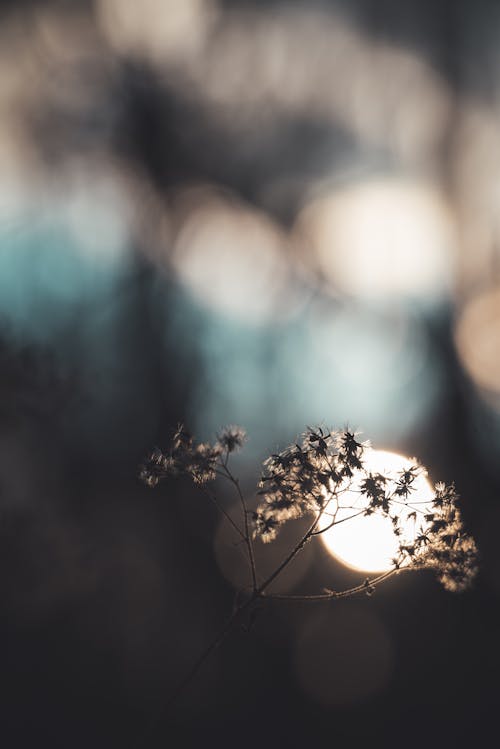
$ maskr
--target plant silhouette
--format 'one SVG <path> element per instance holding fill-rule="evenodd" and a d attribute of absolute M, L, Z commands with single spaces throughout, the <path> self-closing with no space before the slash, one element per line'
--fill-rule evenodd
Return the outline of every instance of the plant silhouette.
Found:
<path fill-rule="evenodd" d="M 370 444 L 359 441 L 359 434 L 349 430 L 328 430 L 321 427 L 307 428 L 299 440 L 265 460 L 257 491 L 259 502 L 254 512 L 249 510 L 239 482 L 230 469 L 230 455 L 244 446 L 246 435 L 241 427 L 230 426 L 223 429 L 213 443 L 197 443 L 181 424 L 177 429 L 167 450 L 154 449 L 141 467 L 140 478 L 152 489 L 167 477 L 189 476 L 216 507 L 244 545 L 252 586 L 237 592 L 234 609 L 226 624 L 198 659 L 170 699 L 168 705 L 172 704 L 190 683 L 206 660 L 236 625 L 252 620 L 257 607 L 269 599 L 299 601 L 331 601 L 361 594 L 371 595 L 382 582 L 403 572 L 431 568 L 447 591 L 460 592 L 470 586 L 477 572 L 478 553 L 474 540 L 464 529 L 454 484 L 436 483 L 432 500 L 419 500 L 415 479 L 427 473 L 415 458 L 405 470 L 387 473 L 371 472 L 364 464 L 364 455 Z M 380 574 L 362 579 L 358 585 L 342 590 L 330 588 L 299 595 L 277 594 L 270 591 L 271 585 L 308 544 L 340 523 L 375 513 L 381 514 L 390 520 L 398 550 L 389 569 Z M 305 531 L 281 561 L 262 578 L 255 562 L 254 540 L 272 544 L 286 522 L 305 517 L 308 523 Z M 238 523 L 226 510 L 209 486 L 219 477 L 228 482 L 236 493 L 241 509 L 241 519 Z M 401 521 L 401 508 L 411 522 L 411 537 Z M 352 503 L 353 492 L 363 498 L 362 504 Z"/>

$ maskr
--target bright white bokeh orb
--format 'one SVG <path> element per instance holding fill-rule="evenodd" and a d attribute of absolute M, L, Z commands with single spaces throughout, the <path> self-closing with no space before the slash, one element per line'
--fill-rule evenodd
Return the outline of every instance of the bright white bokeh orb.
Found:
<path fill-rule="evenodd" d="M 390 570 L 393 566 L 391 560 L 397 556 L 400 543 L 411 543 L 415 535 L 415 526 L 420 527 L 425 514 L 432 512 L 433 488 L 423 473 L 418 475 L 413 485 L 415 490 L 410 494 L 407 503 L 400 497 L 401 504 L 392 504 L 391 513 L 399 516 L 402 533 L 399 537 L 395 536 L 391 519 L 378 510 L 368 516 L 350 517 L 367 506 L 369 500 L 360 493 L 360 484 L 366 476 L 365 472 L 378 473 L 393 477 L 395 482 L 388 482 L 386 491 L 393 493 L 398 474 L 415 464 L 415 460 L 395 453 L 367 448 L 364 452 L 363 460 L 365 471 L 359 471 L 354 476 L 349 491 L 342 495 L 340 502 L 341 506 L 337 515 L 337 521 L 343 521 L 326 531 L 320 536 L 326 548 L 334 557 L 352 569 L 367 572 L 382 572 Z M 324 515 L 320 527 L 325 528 L 329 522 L 329 518 Z M 416 524 L 411 515 L 415 510 L 417 514 Z"/>
<path fill-rule="evenodd" d="M 362 299 L 375 300 L 386 299 L 389 294 L 400 298 L 439 299 L 448 295 L 453 279 L 455 263 L 456 229 L 451 211 L 444 197 L 436 187 L 428 183 L 397 177 L 381 177 L 328 190 L 312 199 L 300 213 L 296 226 L 297 243 L 308 248 L 308 260 L 312 260 L 332 288 Z"/>
<path fill-rule="evenodd" d="M 200 186 L 179 196 L 179 215 L 184 211 L 171 258 L 174 272 L 182 286 L 200 303 L 215 313 L 250 324 L 265 324 L 287 316 L 287 310 L 294 309 L 295 296 L 286 254 L 286 236 L 270 217 L 237 199 L 234 194 Z"/>

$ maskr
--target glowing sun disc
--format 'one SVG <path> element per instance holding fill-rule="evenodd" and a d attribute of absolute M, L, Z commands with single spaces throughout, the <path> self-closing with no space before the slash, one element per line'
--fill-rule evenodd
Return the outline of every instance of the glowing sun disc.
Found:
<path fill-rule="evenodd" d="M 402 532 L 399 537 L 395 536 L 391 519 L 378 510 L 368 516 L 350 517 L 367 506 L 368 499 L 360 494 L 359 487 L 367 472 L 378 473 L 397 479 L 398 474 L 414 465 L 415 461 L 395 453 L 365 448 L 363 459 L 364 469 L 353 476 L 351 487 L 341 498 L 341 506 L 337 515 L 337 522 L 346 519 L 320 535 L 326 548 L 334 557 L 352 569 L 367 572 L 383 572 L 392 569 L 391 560 L 397 556 L 400 543 L 411 543 L 414 537 L 415 523 L 410 514 L 416 509 L 419 515 L 432 512 L 433 488 L 422 472 L 414 481 L 414 491 L 410 494 L 407 504 L 393 505 L 390 513 L 398 515 Z M 387 492 L 392 493 L 395 488 L 395 483 L 391 481 L 387 485 Z M 325 528 L 329 522 L 329 517 L 323 517 L 320 527 Z"/>

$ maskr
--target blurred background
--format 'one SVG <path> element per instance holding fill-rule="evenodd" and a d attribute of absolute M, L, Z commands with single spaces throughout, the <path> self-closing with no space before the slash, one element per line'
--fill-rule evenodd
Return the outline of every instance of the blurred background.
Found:
<path fill-rule="evenodd" d="M 210 740 L 220 747 L 339 745 L 467 746 L 496 725 L 499 696 L 500 503 L 500 6 L 491 0 L 441 0 L 399 3 L 395 0 L 82 0 L 0 3 L 0 482 L 2 746 L 31 747 L 34 741 L 56 747 L 189 746 Z M 373 596 L 326 606 L 271 605 L 259 613 L 250 633 L 233 633 L 174 709 L 164 712 L 165 700 L 230 613 L 235 587 L 245 583 L 240 551 L 205 498 L 181 480 L 149 492 L 137 479 L 139 462 L 154 445 L 165 446 L 178 420 L 201 438 L 211 438 L 224 423 L 243 424 L 250 440 L 234 464 L 251 503 L 262 460 L 313 423 L 360 428 L 376 447 L 420 458 L 433 480 L 456 481 L 468 529 L 476 536 L 483 560 L 475 590 L 455 597 L 424 574 L 393 580 Z M 281 591 L 310 592 L 359 581 L 360 575 L 341 567 L 319 546 L 309 546 L 278 585 Z M 257 550 L 264 568 L 284 548 Z M 293 543 L 293 528 L 279 544 Z M 231 512 L 234 497 L 222 494 Z"/>

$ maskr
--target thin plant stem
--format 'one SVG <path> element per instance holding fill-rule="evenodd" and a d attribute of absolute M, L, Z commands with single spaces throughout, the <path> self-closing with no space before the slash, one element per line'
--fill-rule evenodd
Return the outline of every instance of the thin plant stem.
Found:
<path fill-rule="evenodd" d="M 180 696 L 189 685 L 207 659 L 218 647 L 222 643 L 232 630 L 235 623 L 254 602 L 258 596 L 253 592 L 251 596 L 247 601 L 236 608 L 224 626 L 208 646 L 202 653 L 183 680 L 178 686 L 165 705 L 166 712 L 171 705 L 175 703 Z"/>
<path fill-rule="evenodd" d="M 269 586 L 289 564 L 298 553 L 310 537 L 312 532 L 319 521 L 321 514 L 320 512 L 308 530 L 283 561 L 265 581 L 258 587 L 252 591 L 252 593 L 247 601 L 238 606 L 228 620 L 225 625 L 199 657 L 189 672 L 173 693 L 165 705 L 166 712 L 177 700 L 189 685 L 207 659 L 218 647 L 225 639 L 232 629 L 237 620 L 242 616 L 244 612 L 250 608 L 256 600 L 262 597 L 264 592 Z"/>
<path fill-rule="evenodd" d="M 274 571 L 260 585 L 256 585 L 256 574 L 254 578 L 254 586 L 250 597 L 243 603 L 236 607 L 228 621 L 198 658 L 189 672 L 171 696 L 165 706 L 167 711 L 188 687 L 210 655 L 219 647 L 232 630 L 238 619 L 259 599 L 296 601 L 323 601 L 351 597 L 374 588 L 383 581 L 405 569 L 404 567 L 392 569 L 370 580 L 368 578 L 361 584 L 342 591 L 328 591 L 320 594 L 306 595 L 266 594 L 266 590 L 289 565 L 309 540 L 325 530 L 363 513 L 364 509 L 344 519 L 332 521 L 323 531 L 316 531 L 317 526 L 323 514 L 325 508 L 322 507 L 305 533 Z M 249 535 L 245 536 L 225 511 L 224 514 L 234 527 L 238 529 L 241 536 L 248 542 L 247 546 L 252 564 L 253 576 L 255 572 L 255 565 L 253 547 Z M 223 465 L 227 477 L 235 487 L 247 517 L 246 505 L 237 479 L 233 477 L 226 465 Z M 247 533 L 248 525 L 248 520 L 244 529 Z"/>
<path fill-rule="evenodd" d="M 464 590 L 477 572 L 477 549 L 472 538 L 466 535 L 453 504 L 457 498 L 454 486 L 437 485 L 432 513 L 415 506 L 428 502 L 408 501 L 408 494 L 415 489 L 413 485 L 418 466 L 399 473 L 395 491 L 387 495 L 384 485 L 390 478 L 365 472 L 366 477 L 359 489 L 352 489 L 351 477 L 362 469 L 361 455 L 363 446 L 349 429 L 337 434 L 325 433 L 320 426 L 316 432 L 309 427 L 301 444 L 292 445 L 281 453 L 268 457 L 259 487 L 265 498 L 255 513 L 255 532 L 253 536 L 247 505 L 238 480 L 228 467 L 230 453 L 244 441 L 244 433 L 239 427 L 227 428 L 213 448 L 207 444 L 193 445 L 192 439 L 180 426 L 177 430 L 169 456 L 155 450 L 141 468 L 141 476 L 148 486 L 154 487 L 162 477 L 180 472 L 188 474 L 198 483 L 208 482 L 219 476 L 229 481 L 236 491 L 243 514 L 243 524 L 236 522 L 208 489 L 202 489 L 237 534 L 251 572 L 252 586 L 240 591 L 246 598 L 236 595 L 231 616 L 194 663 L 191 669 L 164 705 L 164 711 L 169 709 L 189 686 L 206 661 L 225 639 L 258 600 L 307 601 L 326 601 L 373 592 L 380 583 L 402 572 L 419 567 L 427 567 L 439 571 L 441 582 L 450 590 Z M 324 588 L 322 593 L 304 595 L 276 594 L 267 591 L 310 540 L 339 524 L 381 508 L 395 525 L 394 534 L 401 535 L 397 516 L 391 517 L 388 507 L 390 502 L 412 510 L 414 525 L 414 544 L 399 542 L 399 555 L 393 560 L 391 569 L 344 590 L 337 591 Z M 264 581 L 260 581 L 257 572 L 253 540 L 272 541 L 284 521 L 313 510 L 314 519 L 292 548 Z M 421 525 L 417 529 L 417 513 L 434 522 L 429 532 Z M 349 501 L 351 490 L 369 500 L 368 506 L 359 507 L 358 500 Z M 339 509 L 352 511 L 350 515 L 338 519 Z M 348 504 L 341 506 L 339 496 L 347 493 Z M 323 515 L 328 518 L 324 528 L 318 526 Z M 326 502 L 325 491 L 330 495 Z M 159 718 L 150 728 L 149 734 Z"/>
<path fill-rule="evenodd" d="M 350 520 L 359 516 L 365 513 L 365 509 L 363 509 L 349 516 L 347 516 L 339 520 L 335 520 L 337 512 L 335 513 L 333 521 L 323 528 L 315 531 L 310 535 L 315 536 L 320 535 L 331 529 L 331 528 L 344 522 Z"/>
<path fill-rule="evenodd" d="M 281 573 L 296 556 L 311 537 L 322 515 L 322 511 L 320 511 L 307 531 L 301 538 L 291 551 L 266 580 L 256 591 L 257 596 L 260 596 Z"/>
<path fill-rule="evenodd" d="M 256 600 L 263 598 L 273 600 L 306 601 L 322 601 L 353 596 L 375 586 L 392 575 L 402 570 L 393 569 L 359 585 L 346 590 L 338 592 L 330 591 L 326 593 L 314 595 L 297 595 L 265 594 L 267 589 L 286 568 L 312 536 L 322 514 L 321 510 L 308 529 L 285 558 L 267 579 L 254 590 L 246 601 L 237 607 L 224 626 L 200 656 L 184 679 L 171 696 L 165 706 L 165 710 L 169 709 L 177 700 L 190 684 L 210 655 L 214 652 L 230 633 L 238 619 L 253 605 Z"/>
<path fill-rule="evenodd" d="M 152 721 L 142 737 L 141 742 L 138 746 L 142 749 L 150 738 L 154 729 L 159 723 L 161 719 L 177 701 L 191 684 L 204 664 L 223 642 L 233 629 L 237 621 L 254 602 L 258 596 L 253 591 L 251 596 L 247 601 L 236 608 L 226 623 L 211 642 L 200 655 L 182 681 L 180 682 L 163 707 L 160 714 Z"/>
<path fill-rule="evenodd" d="M 295 595 L 291 594 L 266 594 L 262 596 L 269 600 L 276 600 L 300 602 L 301 601 L 323 601 L 341 598 L 351 597 L 359 593 L 365 592 L 375 587 L 383 581 L 410 568 L 401 567 L 399 568 L 394 568 L 370 580 L 367 578 L 363 583 L 348 589 L 341 591 L 326 591 L 320 594 L 307 594 L 303 595 L 299 594 Z"/>
<path fill-rule="evenodd" d="M 247 541 L 245 535 L 226 510 L 221 506 L 216 497 L 205 487 L 200 487 L 205 494 L 214 504 L 217 508 L 238 534 L 243 541 Z"/>
<path fill-rule="evenodd" d="M 257 573 L 253 546 L 248 519 L 248 509 L 238 479 L 233 476 L 227 465 L 227 457 L 223 466 L 226 476 L 236 489 L 239 500 L 241 504 L 244 518 L 244 528 L 245 528 L 243 536 L 247 547 L 251 570 L 253 591 L 256 591 L 258 586 L 257 579 Z"/>

